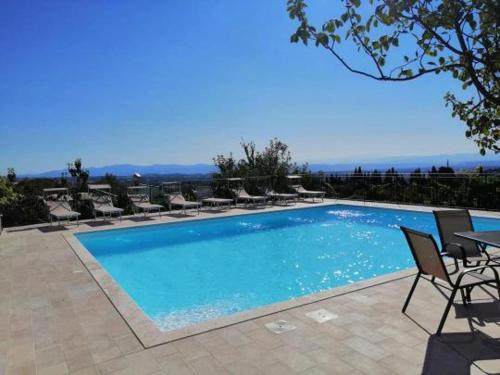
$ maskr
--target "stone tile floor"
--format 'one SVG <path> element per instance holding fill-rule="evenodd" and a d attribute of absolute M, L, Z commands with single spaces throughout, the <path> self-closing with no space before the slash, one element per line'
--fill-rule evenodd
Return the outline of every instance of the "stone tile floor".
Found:
<path fill-rule="evenodd" d="M 424 281 L 418 287 L 406 315 L 399 312 L 412 282 L 412 277 L 390 282 L 307 305 L 147 349 L 143 347 L 62 237 L 61 233 L 32 229 L 13 233 L 4 233 L 0 238 L 0 375 L 25 374 L 180 374 L 396 374 L 467 374 L 500 373 L 500 304 L 491 288 L 474 291 L 473 300 L 476 304 L 466 309 L 458 303 L 453 307 L 441 338 L 433 335 L 443 310 L 446 300 L 436 287 Z M 264 324 L 283 319 L 294 325 L 297 329 L 277 335 L 268 330 Z M 305 315 L 319 309 L 325 309 L 338 317 L 319 324 Z"/>

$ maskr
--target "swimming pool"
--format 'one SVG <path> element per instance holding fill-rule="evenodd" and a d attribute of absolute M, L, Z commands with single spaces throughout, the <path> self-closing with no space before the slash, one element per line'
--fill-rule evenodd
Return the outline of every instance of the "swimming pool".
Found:
<path fill-rule="evenodd" d="M 438 238 L 432 213 L 341 205 L 329 205 L 316 207 L 159 225 L 75 234 L 78 239 L 103 267 L 162 331 L 171 331 L 194 324 L 337 287 L 412 267 L 414 264 L 399 227 L 403 225 L 433 233 Z M 500 228 L 500 220 L 474 217 L 473 221 L 477 230 L 491 230 Z"/>

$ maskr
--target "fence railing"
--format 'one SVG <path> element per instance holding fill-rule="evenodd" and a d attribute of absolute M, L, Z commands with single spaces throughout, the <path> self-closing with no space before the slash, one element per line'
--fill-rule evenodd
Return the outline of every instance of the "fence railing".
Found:
<path fill-rule="evenodd" d="M 394 176 L 366 175 L 361 176 L 349 175 L 327 177 L 326 183 L 331 189 L 332 194 L 339 198 L 372 201 L 376 201 L 422 205 L 454 207 L 476 208 L 496 210 L 500 209 L 500 175 L 492 174 L 470 175 L 465 174 L 452 176 L 440 174 L 424 175 L 399 174 Z"/>
<path fill-rule="evenodd" d="M 334 173 L 301 174 L 301 180 L 292 182 L 284 176 L 247 176 L 240 180 L 231 180 L 211 177 L 192 179 L 184 178 L 176 184 L 168 184 L 170 191 L 177 189 L 191 199 L 195 198 L 192 192 L 199 186 L 211 186 L 217 196 L 229 196 L 231 187 L 244 186 L 249 193 L 260 194 L 259 187 L 272 187 L 277 191 L 287 191 L 290 185 L 299 182 L 307 189 L 325 191 L 327 197 L 341 199 L 437 206 L 474 208 L 479 209 L 500 210 L 500 174 L 454 174 L 376 173 L 350 174 Z M 56 187 L 61 182 L 55 180 L 23 180 L 15 185 L 15 190 L 18 195 L 17 199 L 8 204 L 0 205 L 0 221 L 3 213 L 3 226 L 8 226 L 38 223 L 48 221 L 48 212 L 39 198 L 43 193 L 43 188 Z M 143 180 L 153 202 L 164 203 L 166 190 L 162 187 L 164 182 L 172 182 L 172 179 L 154 175 Z M 130 207 L 126 189 L 133 183 L 130 179 L 118 178 L 111 183 L 116 205 L 128 211 Z M 85 202 L 77 202 L 84 218 L 90 214 Z M 76 186 L 69 181 L 74 196 L 78 196 Z M 92 182 L 104 182 L 96 177 Z"/>

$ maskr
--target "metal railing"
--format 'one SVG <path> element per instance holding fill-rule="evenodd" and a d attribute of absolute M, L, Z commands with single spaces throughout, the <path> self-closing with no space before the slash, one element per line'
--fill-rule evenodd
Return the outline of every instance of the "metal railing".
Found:
<path fill-rule="evenodd" d="M 326 183 L 330 188 L 332 194 L 339 198 L 369 201 L 376 201 L 419 205 L 457 207 L 500 210 L 500 174 L 462 174 L 456 175 L 434 174 L 417 175 L 413 174 L 384 175 L 376 174 L 367 174 L 365 175 L 329 175 L 326 179 Z"/>
<path fill-rule="evenodd" d="M 300 181 L 305 188 L 312 190 L 324 190 L 329 198 L 421 205 L 471 208 L 493 210 L 500 210 L 500 174 L 483 174 L 465 173 L 461 174 L 369 173 L 315 173 L 302 175 Z M 3 225 L 7 226 L 39 223 L 49 220 L 42 201 L 36 198 L 42 195 L 43 188 L 57 187 L 60 180 L 23 180 L 14 187 L 21 198 L 8 207 L 0 207 L 3 214 Z M 230 195 L 230 188 L 242 184 L 250 193 L 259 194 L 259 187 L 272 187 L 277 191 L 286 191 L 291 183 L 285 176 L 246 176 L 240 181 L 230 181 L 226 179 L 208 176 L 204 178 L 190 179 L 191 178 L 175 179 L 176 184 L 171 184 L 182 191 L 186 198 L 195 199 L 192 193 L 199 186 L 210 186 L 219 197 Z M 161 187 L 163 182 L 174 182 L 172 178 L 157 176 L 145 178 L 142 183 L 146 184 L 151 200 L 156 203 L 165 203 L 165 189 Z M 117 178 L 111 188 L 115 205 L 128 211 L 130 207 L 127 195 L 127 189 L 133 182 L 127 178 Z M 84 196 L 75 189 L 70 189 L 79 206 L 75 207 L 81 210 L 84 219 L 87 212 Z M 101 180 L 95 177 L 92 182 Z M 0 216 L 0 232 L 2 226 Z"/>

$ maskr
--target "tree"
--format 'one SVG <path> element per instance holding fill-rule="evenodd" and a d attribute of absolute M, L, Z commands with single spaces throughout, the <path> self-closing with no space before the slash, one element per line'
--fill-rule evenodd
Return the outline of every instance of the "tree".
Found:
<path fill-rule="evenodd" d="M 18 198 L 18 196 L 14 189 L 13 185 L 10 182 L 7 178 L 0 176 L 0 207 Z M 1 208 L 0 212 L 2 212 Z"/>
<path fill-rule="evenodd" d="M 453 168 L 448 165 L 446 166 L 441 166 L 439 167 L 437 172 L 440 174 L 443 174 L 454 175 L 455 172 Z"/>
<path fill-rule="evenodd" d="M 482 155 L 489 149 L 499 153 L 500 122 L 500 2 L 496 0 L 369 0 L 341 0 L 342 10 L 338 16 L 328 20 L 319 28 L 310 24 L 307 16 L 305 0 L 287 0 L 289 16 L 299 22 L 297 30 L 291 37 L 291 42 L 296 43 L 300 41 L 307 45 L 311 41 L 324 48 L 349 71 L 377 80 L 401 82 L 411 80 L 430 74 L 448 73 L 461 82 L 463 88 L 470 97 L 464 99 L 449 91 L 445 96 L 445 104 L 452 107 L 452 116 L 456 116 L 467 125 L 466 135 L 477 143 Z M 352 61 L 348 61 L 337 47 L 343 41 L 351 42 L 369 61 L 373 69 L 366 70 L 358 69 Z"/>
<path fill-rule="evenodd" d="M 16 180 L 16 173 L 14 168 L 8 168 L 7 173 L 7 178 L 12 185 Z"/>
<path fill-rule="evenodd" d="M 378 185 L 382 184 L 382 174 L 377 169 L 373 169 L 375 170 L 370 174 L 370 183 L 373 185 Z"/>
<path fill-rule="evenodd" d="M 423 178 L 424 177 L 420 168 L 416 168 L 410 175 L 410 179 L 409 181 L 412 185 L 412 183 L 417 184 L 421 182 Z"/>
<path fill-rule="evenodd" d="M 68 168 L 68 172 L 72 177 L 76 178 L 77 185 L 79 185 L 78 189 L 81 191 L 85 189 L 86 187 L 87 182 L 90 175 L 89 171 L 87 169 L 83 169 L 82 162 L 81 158 L 77 158 L 73 163 L 69 163 L 67 164 Z"/>
<path fill-rule="evenodd" d="M 292 162 L 292 158 L 287 144 L 275 138 L 270 141 L 268 146 L 265 147 L 263 151 L 258 151 L 254 142 L 241 142 L 241 146 L 243 150 L 245 157 L 237 162 L 234 158 L 232 152 L 227 158 L 223 155 L 218 155 L 213 159 L 215 166 L 219 169 L 218 177 L 226 178 L 229 177 L 245 177 L 272 176 L 283 177 L 292 171 L 295 166 Z"/>

